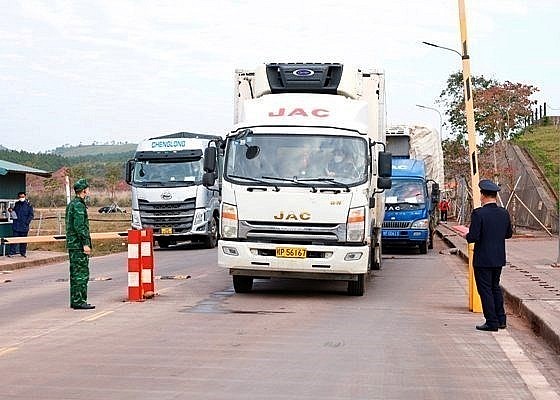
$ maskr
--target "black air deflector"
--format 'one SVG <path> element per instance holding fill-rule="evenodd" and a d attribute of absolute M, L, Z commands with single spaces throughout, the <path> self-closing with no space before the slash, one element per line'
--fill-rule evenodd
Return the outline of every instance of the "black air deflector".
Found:
<path fill-rule="evenodd" d="M 161 136 L 149 138 L 149 140 L 164 139 L 171 139 L 175 138 L 176 139 L 183 138 L 188 139 L 186 138 L 197 139 L 206 139 L 210 140 L 219 139 L 220 137 L 221 136 L 213 135 L 196 133 L 186 132 L 179 132 L 162 136 Z"/>
<path fill-rule="evenodd" d="M 135 157 L 138 160 L 149 160 L 165 162 L 165 161 L 188 160 L 197 160 L 201 158 L 203 154 L 201 149 L 194 149 L 190 150 L 166 151 L 140 151 L 136 152 Z"/>
<path fill-rule="evenodd" d="M 343 65 L 338 63 L 272 63 L 266 65 L 266 71 L 268 80 L 272 93 L 310 93 L 337 94 L 337 89 L 340 83 L 343 69 Z"/>

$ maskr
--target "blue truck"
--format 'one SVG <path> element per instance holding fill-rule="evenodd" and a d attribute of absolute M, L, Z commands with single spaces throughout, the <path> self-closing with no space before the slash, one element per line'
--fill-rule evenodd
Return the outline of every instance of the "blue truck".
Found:
<path fill-rule="evenodd" d="M 426 162 L 421 158 L 410 158 L 411 151 L 408 134 L 392 135 L 388 131 L 387 138 L 387 149 L 393 154 L 392 167 L 392 188 L 385 191 L 385 213 L 382 231 L 382 244 L 385 248 L 389 246 L 410 247 L 418 247 L 421 254 L 426 254 L 433 246 L 433 236 L 437 222 L 437 214 L 436 209 L 439 199 L 439 184 L 428 175 Z"/>

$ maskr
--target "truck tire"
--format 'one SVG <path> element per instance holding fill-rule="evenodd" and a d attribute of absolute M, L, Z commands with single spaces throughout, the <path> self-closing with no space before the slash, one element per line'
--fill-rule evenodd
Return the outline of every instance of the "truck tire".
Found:
<path fill-rule="evenodd" d="M 203 241 L 204 247 L 209 249 L 213 248 L 217 246 L 218 238 L 218 222 L 216 217 L 214 216 L 208 223 L 208 236 L 205 237 Z"/>
<path fill-rule="evenodd" d="M 252 290 L 253 282 L 253 277 L 247 276 L 233 275 L 233 283 L 234 289 L 236 293 L 247 293 L 251 291 Z"/>
<path fill-rule="evenodd" d="M 429 236 L 428 249 L 433 249 L 433 240 L 434 232 L 431 228 L 429 231 Z"/>
<path fill-rule="evenodd" d="M 380 243 L 378 243 L 372 248 L 370 248 L 370 262 L 371 270 L 380 270 L 381 268 L 382 248 Z"/>
<path fill-rule="evenodd" d="M 427 240 L 420 243 L 419 248 L 420 254 L 427 254 L 428 250 L 428 240 Z"/>
<path fill-rule="evenodd" d="M 350 296 L 363 296 L 365 291 L 365 274 L 359 274 L 357 280 L 355 281 L 348 281 L 347 294 Z"/>

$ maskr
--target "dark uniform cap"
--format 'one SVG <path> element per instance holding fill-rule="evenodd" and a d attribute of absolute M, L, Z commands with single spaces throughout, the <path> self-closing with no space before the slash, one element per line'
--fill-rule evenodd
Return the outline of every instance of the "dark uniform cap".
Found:
<path fill-rule="evenodd" d="M 89 187 L 89 185 L 86 179 L 78 179 L 80 180 L 76 181 L 73 187 L 75 191 L 81 191 Z"/>
<path fill-rule="evenodd" d="M 486 191 L 493 192 L 497 192 L 501 190 L 501 188 L 493 182 L 492 181 L 487 179 L 484 179 L 479 182 L 479 188 Z"/>

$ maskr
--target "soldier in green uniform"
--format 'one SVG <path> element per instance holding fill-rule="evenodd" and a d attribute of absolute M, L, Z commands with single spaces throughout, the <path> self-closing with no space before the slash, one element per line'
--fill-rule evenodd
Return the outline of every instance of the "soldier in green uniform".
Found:
<path fill-rule="evenodd" d="M 80 179 L 74 184 L 75 198 L 67 205 L 65 217 L 66 229 L 66 241 L 69 254 L 70 268 L 70 305 L 72 309 L 94 309 L 95 306 L 87 303 L 87 287 L 89 279 L 89 257 L 91 253 L 91 240 L 89 228 L 89 223 L 85 198 L 89 192 L 89 185 L 85 179 Z"/>

